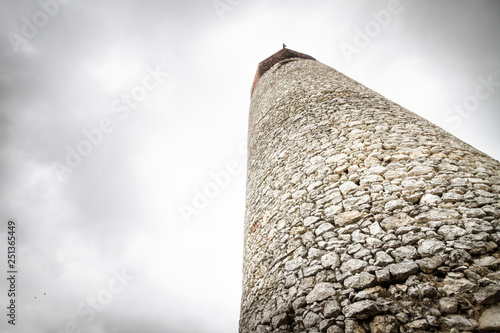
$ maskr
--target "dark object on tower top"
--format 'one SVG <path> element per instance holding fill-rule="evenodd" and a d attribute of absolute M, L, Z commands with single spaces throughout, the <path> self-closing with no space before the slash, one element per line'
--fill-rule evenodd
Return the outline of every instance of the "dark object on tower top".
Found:
<path fill-rule="evenodd" d="M 287 49 L 285 44 L 283 44 L 283 48 L 271 56 L 259 63 L 252 86 L 251 91 L 251 95 L 252 95 L 256 85 L 264 73 L 269 70 L 272 66 L 281 61 L 286 59 L 293 58 L 298 58 L 305 59 L 316 60 L 316 59 L 308 55 L 288 49 Z"/>

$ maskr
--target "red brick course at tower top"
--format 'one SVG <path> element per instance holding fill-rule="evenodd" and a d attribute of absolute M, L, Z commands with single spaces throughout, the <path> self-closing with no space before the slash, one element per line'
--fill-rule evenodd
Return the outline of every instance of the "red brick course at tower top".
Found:
<path fill-rule="evenodd" d="M 305 54 L 285 48 L 284 48 L 259 63 L 252 86 L 251 91 L 252 96 L 255 87 L 264 73 L 269 70 L 272 66 L 281 61 L 286 59 L 293 58 L 298 58 L 316 60 L 316 59 L 306 54 Z"/>

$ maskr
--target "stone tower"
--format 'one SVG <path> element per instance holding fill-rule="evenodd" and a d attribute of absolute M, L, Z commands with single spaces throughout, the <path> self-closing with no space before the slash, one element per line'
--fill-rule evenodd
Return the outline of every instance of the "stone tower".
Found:
<path fill-rule="evenodd" d="M 309 56 L 284 48 L 259 64 L 252 92 L 249 121 L 247 194 L 240 332 L 385 332 L 500 332 L 500 273 L 499 269 L 500 215 L 500 163 L 422 118 Z"/>

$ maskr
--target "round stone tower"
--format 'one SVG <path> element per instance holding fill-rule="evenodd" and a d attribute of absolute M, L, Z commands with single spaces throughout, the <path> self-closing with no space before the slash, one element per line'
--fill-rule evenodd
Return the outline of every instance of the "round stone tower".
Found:
<path fill-rule="evenodd" d="M 283 48 L 259 65 L 252 91 L 249 123 L 247 197 L 240 332 L 384 332 L 500 332 L 500 273 L 499 269 L 500 215 L 500 163 L 415 114 L 307 55 Z"/>

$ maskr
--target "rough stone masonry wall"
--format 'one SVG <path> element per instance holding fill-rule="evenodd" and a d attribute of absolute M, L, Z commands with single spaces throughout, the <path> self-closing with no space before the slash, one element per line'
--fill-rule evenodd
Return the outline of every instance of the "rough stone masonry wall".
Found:
<path fill-rule="evenodd" d="M 329 67 L 313 60 L 289 59 L 278 63 L 262 76 L 252 96 L 249 126 L 249 150 L 245 229 L 243 294 L 241 308 L 240 332 L 455 332 L 500 331 L 500 273 L 499 269 L 500 215 L 500 163 L 454 137 L 436 126 Z"/>

